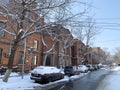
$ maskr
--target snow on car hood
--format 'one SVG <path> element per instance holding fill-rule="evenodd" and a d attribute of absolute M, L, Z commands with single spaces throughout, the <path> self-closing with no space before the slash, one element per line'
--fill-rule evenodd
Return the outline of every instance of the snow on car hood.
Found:
<path fill-rule="evenodd" d="M 32 73 L 43 74 L 58 73 L 60 73 L 60 69 L 59 69 L 55 67 L 43 66 L 39 66 L 32 70 Z"/>

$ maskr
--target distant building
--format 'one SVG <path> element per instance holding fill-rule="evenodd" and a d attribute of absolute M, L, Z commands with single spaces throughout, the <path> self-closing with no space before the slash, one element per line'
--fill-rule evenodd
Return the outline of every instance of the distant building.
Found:
<path fill-rule="evenodd" d="M 95 64 L 104 63 L 106 59 L 106 53 L 103 51 L 105 50 L 103 50 L 99 47 L 93 47 L 92 50 L 92 58 L 93 64 Z"/>

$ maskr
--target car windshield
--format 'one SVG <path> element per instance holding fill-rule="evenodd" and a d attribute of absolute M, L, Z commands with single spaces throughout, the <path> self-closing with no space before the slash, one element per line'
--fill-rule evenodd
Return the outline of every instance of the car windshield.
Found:
<path fill-rule="evenodd" d="M 72 69 L 72 67 L 65 67 L 65 69 Z"/>

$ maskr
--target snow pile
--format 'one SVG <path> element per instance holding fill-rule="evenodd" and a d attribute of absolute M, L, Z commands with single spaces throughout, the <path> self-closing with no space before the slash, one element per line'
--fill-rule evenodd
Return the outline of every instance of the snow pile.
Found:
<path fill-rule="evenodd" d="M 19 76 L 21 75 L 18 73 L 12 73 L 11 72 L 10 77 Z M 0 79 L 1 78 L 5 75 L 0 75 Z"/>
<path fill-rule="evenodd" d="M 113 69 L 112 70 L 116 71 L 120 70 L 120 67 L 116 67 Z"/>
<path fill-rule="evenodd" d="M 24 79 L 21 79 L 21 77 L 13 77 L 9 78 L 9 81 L 7 82 L 2 82 L 2 79 L 0 79 L 0 90 L 25 90 L 26 88 L 26 90 L 30 88 L 31 88 L 31 89 L 35 86 L 39 84 L 33 82 L 33 81 L 29 79 L 29 76 L 24 76 Z"/>

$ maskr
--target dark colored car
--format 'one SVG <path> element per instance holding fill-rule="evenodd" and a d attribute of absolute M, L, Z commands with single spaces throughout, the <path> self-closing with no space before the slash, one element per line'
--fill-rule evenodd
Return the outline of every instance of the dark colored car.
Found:
<path fill-rule="evenodd" d="M 33 80 L 35 80 L 35 82 L 46 83 L 54 81 L 59 80 L 64 78 L 64 73 L 60 71 L 61 70 L 55 67 L 43 66 L 38 66 L 40 67 L 36 67 L 31 73 L 30 79 L 31 78 Z"/>
<path fill-rule="evenodd" d="M 65 66 L 64 71 L 65 75 L 71 76 L 75 74 L 74 67 L 72 66 Z"/>

